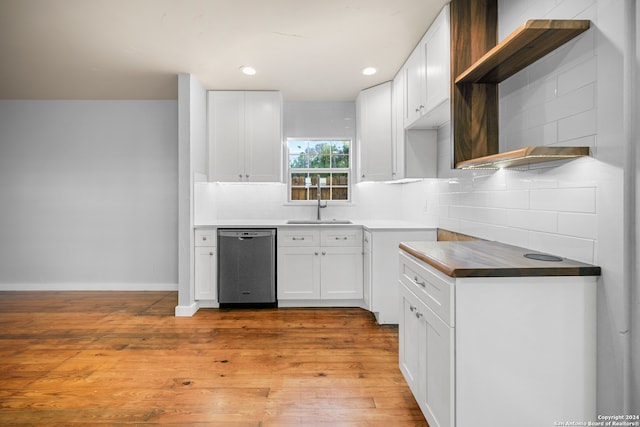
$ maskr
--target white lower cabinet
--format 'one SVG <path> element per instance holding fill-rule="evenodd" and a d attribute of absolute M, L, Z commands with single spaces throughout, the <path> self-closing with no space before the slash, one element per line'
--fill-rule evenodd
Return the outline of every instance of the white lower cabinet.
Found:
<path fill-rule="evenodd" d="M 207 229 L 205 230 L 195 230 L 195 249 L 194 247 L 195 262 L 194 268 L 195 272 L 195 300 L 202 300 L 217 301 L 217 256 L 216 233 L 216 229 Z"/>
<path fill-rule="evenodd" d="M 524 427 L 539 427 L 569 420 L 596 421 L 595 395 L 596 331 L 596 276 L 500 277 L 452 278 L 400 250 L 400 281 L 399 366 L 430 427 L 473 427 L 478 426 L 509 427 L 516 425 Z"/>
<path fill-rule="evenodd" d="M 374 314 L 379 324 L 399 324 L 399 317 L 398 304 L 399 298 L 397 253 L 400 242 L 417 240 L 424 241 L 436 241 L 437 233 L 435 229 L 428 230 L 423 228 L 399 229 L 383 228 L 381 229 L 365 229 L 364 234 L 364 277 L 365 307 Z"/>
<path fill-rule="evenodd" d="M 320 283 L 321 287 L 321 299 L 359 299 L 363 298 L 363 259 L 362 246 L 358 247 L 321 247 L 321 254 Z"/>
<path fill-rule="evenodd" d="M 453 412 L 454 371 L 453 367 L 454 347 L 454 329 L 446 324 L 402 283 L 400 287 L 401 306 L 400 352 L 399 356 L 400 368 L 414 396 L 431 427 L 452 426 Z"/>
<path fill-rule="evenodd" d="M 362 229 L 344 227 L 319 229 L 315 227 L 307 227 L 291 228 L 287 227 L 278 231 L 277 279 L 278 301 L 311 300 L 359 300 L 363 298 L 363 274 Z"/>
<path fill-rule="evenodd" d="M 278 277 L 277 283 L 278 289 L 277 294 L 279 300 L 290 299 L 320 299 L 320 265 L 319 248 L 313 247 L 279 246 L 277 256 L 277 273 Z"/>

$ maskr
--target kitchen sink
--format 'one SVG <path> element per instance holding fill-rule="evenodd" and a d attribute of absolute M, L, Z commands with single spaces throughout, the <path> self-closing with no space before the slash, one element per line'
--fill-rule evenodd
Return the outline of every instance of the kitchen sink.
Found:
<path fill-rule="evenodd" d="M 352 221 L 348 220 L 331 219 L 323 220 L 315 220 L 311 219 L 311 220 L 304 219 L 302 220 L 288 220 L 286 224 L 297 224 L 306 225 L 329 224 L 352 224 Z"/>

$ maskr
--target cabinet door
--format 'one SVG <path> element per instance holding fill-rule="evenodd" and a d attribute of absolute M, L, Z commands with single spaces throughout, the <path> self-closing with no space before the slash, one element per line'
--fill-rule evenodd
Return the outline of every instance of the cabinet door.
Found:
<path fill-rule="evenodd" d="M 321 295 L 322 299 L 363 299 L 363 256 L 361 247 L 322 247 L 321 266 Z"/>
<path fill-rule="evenodd" d="M 404 284 L 400 283 L 400 309 L 401 313 L 399 327 L 399 361 L 400 369 L 422 411 L 431 427 L 448 427 L 453 426 L 454 400 L 453 396 L 454 388 L 454 347 L 454 329 L 449 327 L 440 319 L 413 293 Z"/>
<path fill-rule="evenodd" d="M 245 179 L 254 182 L 276 182 L 281 181 L 282 143 L 282 100 L 280 92 L 270 91 L 250 91 L 245 93 Z"/>
<path fill-rule="evenodd" d="M 224 181 L 228 182 L 244 180 L 244 138 L 245 121 L 244 112 L 244 93 L 240 91 L 209 91 L 208 96 L 208 127 L 209 149 L 209 181 Z"/>
<path fill-rule="evenodd" d="M 450 98 L 450 50 L 449 7 L 445 6 L 443 10 L 430 28 L 424 46 L 426 95 L 425 112 L 428 113 L 442 103 Z"/>
<path fill-rule="evenodd" d="M 217 298 L 216 247 L 203 247 L 195 247 L 195 300 L 216 300 Z"/>
<path fill-rule="evenodd" d="M 373 289 L 372 262 L 372 250 L 373 246 L 372 233 L 368 231 L 364 231 L 363 244 L 363 291 L 364 307 L 370 311 L 373 311 L 372 296 Z"/>
<path fill-rule="evenodd" d="M 449 101 L 451 88 L 450 79 L 450 42 L 449 5 L 445 6 L 407 61 L 405 67 L 405 86 L 406 90 L 405 117 L 405 128 L 418 129 L 434 129 L 450 120 L 450 105 Z"/>
<path fill-rule="evenodd" d="M 285 247 L 278 247 L 277 266 L 277 289 L 278 300 L 291 300 L 320 299 L 320 253 L 317 247 Z"/>
<path fill-rule="evenodd" d="M 414 122 L 419 119 L 424 108 L 424 81 L 425 75 L 423 53 L 423 44 L 421 42 L 408 59 L 405 66 L 405 120 L 404 122 L 405 128 L 410 126 Z"/>
<path fill-rule="evenodd" d="M 421 334 L 421 323 L 415 314 L 417 307 L 416 298 L 400 283 L 400 308 L 399 331 L 399 367 L 416 400 L 420 402 L 419 395 L 419 372 L 420 366 L 419 359 L 420 355 L 419 348 Z"/>
<path fill-rule="evenodd" d="M 392 179 L 392 156 L 391 107 L 391 81 L 365 90 L 358 95 L 357 102 L 358 106 L 357 111 L 358 136 L 360 160 L 359 164 L 360 168 L 359 179 L 363 181 L 383 181 Z"/>
<path fill-rule="evenodd" d="M 403 67 L 393 80 L 392 93 L 392 180 L 405 178 L 405 157 L 404 153 L 405 139 L 404 112 L 405 107 L 404 102 L 405 97 L 404 90 L 404 77 L 405 72 Z"/>
<path fill-rule="evenodd" d="M 417 400 L 431 427 L 448 427 L 453 425 L 454 385 L 453 377 L 454 371 L 454 329 L 445 324 L 438 316 L 425 305 L 421 303 L 416 308 L 416 316 L 420 318 L 421 323 L 420 328 L 419 355 L 420 389 Z"/>

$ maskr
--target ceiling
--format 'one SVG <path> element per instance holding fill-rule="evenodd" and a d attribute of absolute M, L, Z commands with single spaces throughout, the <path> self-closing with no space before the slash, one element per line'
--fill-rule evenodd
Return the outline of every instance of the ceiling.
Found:
<path fill-rule="evenodd" d="M 286 101 L 353 101 L 360 90 L 392 79 L 447 0 L 0 0 L 0 99 L 177 99 L 177 73 L 191 73 L 208 89 L 281 90 Z M 244 76 L 238 68 L 249 64 L 258 70 L 255 76 Z M 377 67 L 378 74 L 365 77 L 360 71 L 368 66 Z"/>

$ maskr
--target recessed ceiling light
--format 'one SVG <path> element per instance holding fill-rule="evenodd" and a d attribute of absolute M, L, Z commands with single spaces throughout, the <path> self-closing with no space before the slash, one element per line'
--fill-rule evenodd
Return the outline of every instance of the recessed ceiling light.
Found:
<path fill-rule="evenodd" d="M 376 74 L 377 71 L 376 68 L 372 67 L 367 67 L 362 70 L 362 74 L 369 76 Z"/>
<path fill-rule="evenodd" d="M 246 75 L 255 75 L 256 73 L 256 69 L 250 66 L 244 66 L 240 67 L 241 72 Z"/>

